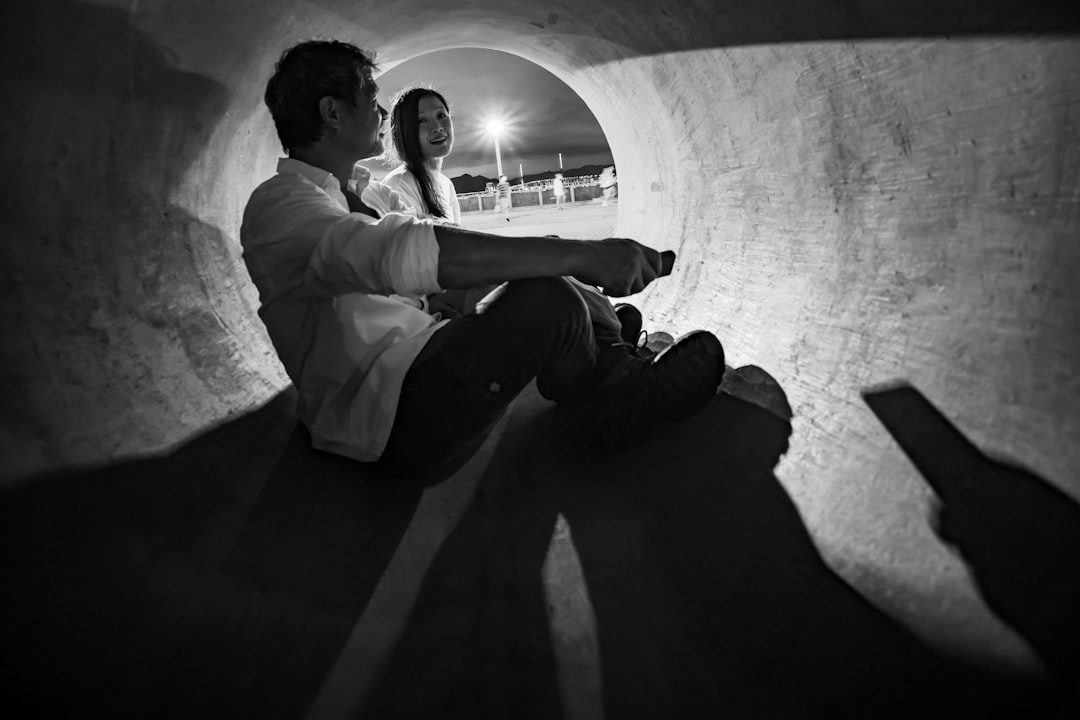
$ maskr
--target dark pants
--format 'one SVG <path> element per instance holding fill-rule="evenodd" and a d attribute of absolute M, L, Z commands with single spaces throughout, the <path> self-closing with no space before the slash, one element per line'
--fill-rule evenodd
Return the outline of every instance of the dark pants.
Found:
<path fill-rule="evenodd" d="M 617 332 L 601 324 L 594 325 L 589 312 L 596 299 L 584 300 L 580 290 L 563 278 L 539 278 L 510 282 L 482 313 L 457 317 L 437 331 L 414 362 L 405 379 L 392 432 L 380 463 L 394 472 L 439 479 L 462 464 L 473 453 L 513 399 L 535 377 L 540 395 L 558 403 L 587 396 L 594 384 L 593 372 L 598 354 L 598 343 L 618 340 Z"/>

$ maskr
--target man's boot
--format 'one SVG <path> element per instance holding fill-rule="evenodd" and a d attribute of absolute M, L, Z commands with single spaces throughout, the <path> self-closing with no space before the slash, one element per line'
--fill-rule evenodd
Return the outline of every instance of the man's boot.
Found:
<path fill-rule="evenodd" d="M 695 331 L 684 336 L 652 358 L 639 357 L 633 346 L 621 344 L 603 347 L 598 362 L 599 384 L 587 402 L 582 421 L 582 430 L 586 442 L 597 451 L 607 453 L 620 451 L 636 445 L 652 433 L 689 417 L 706 405 L 716 393 L 724 374 L 724 352 L 720 342 L 711 332 Z"/>

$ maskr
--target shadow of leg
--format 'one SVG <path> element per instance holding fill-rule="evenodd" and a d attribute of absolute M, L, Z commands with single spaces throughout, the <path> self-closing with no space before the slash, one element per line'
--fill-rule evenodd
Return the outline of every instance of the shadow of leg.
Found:
<path fill-rule="evenodd" d="M 205 605 L 183 646 L 183 654 L 196 660 L 186 672 L 213 690 L 214 707 L 188 706 L 188 711 L 211 715 L 225 708 L 235 717 L 301 717 L 332 666 L 398 546 L 423 493 L 423 486 L 384 476 L 377 467 L 311 449 L 308 432 L 298 424 L 241 529 L 231 553 L 219 570 L 220 596 Z"/>
<path fill-rule="evenodd" d="M 530 471 L 536 448 L 535 415 L 548 406 L 531 384 L 518 398 L 492 458 L 461 521 L 444 542 L 426 574 L 409 623 L 360 715 L 373 718 L 516 718 L 559 719 L 561 712 L 541 571 L 558 513 L 543 479 Z"/>

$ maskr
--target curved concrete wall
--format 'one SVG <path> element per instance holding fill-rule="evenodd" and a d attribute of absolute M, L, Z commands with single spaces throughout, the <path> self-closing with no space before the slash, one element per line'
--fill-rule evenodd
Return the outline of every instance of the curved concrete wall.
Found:
<path fill-rule="evenodd" d="M 793 444 L 777 471 L 831 562 L 878 602 L 940 642 L 1024 664 L 1024 647 L 982 609 L 960 566 L 926 527 L 931 493 L 860 399 L 859 390 L 898 379 L 913 382 L 983 448 L 1018 460 L 1075 497 L 1080 496 L 1080 285 L 1080 48 L 1077 12 L 1034 3 L 888 0 L 759 2 L 597 0 L 570 4 L 531 0 L 236 2 L 150 0 L 88 4 L 54 0 L 22 4 L 5 18 L 2 134 L 7 162 L 3 196 L 3 424 L 0 470 L 8 483 L 50 470 L 161 450 L 270 397 L 287 382 L 256 317 L 257 301 L 239 258 L 237 231 L 246 195 L 273 170 L 280 148 L 259 97 L 273 62 L 285 45 L 314 36 L 339 36 L 379 50 L 384 69 L 426 51 L 471 45 L 514 52 L 551 70 L 584 97 L 607 134 L 620 174 L 619 232 L 681 253 L 676 273 L 641 297 L 651 323 L 681 331 L 707 326 L 723 339 L 732 365 L 758 364 L 781 382 L 795 411 Z"/>

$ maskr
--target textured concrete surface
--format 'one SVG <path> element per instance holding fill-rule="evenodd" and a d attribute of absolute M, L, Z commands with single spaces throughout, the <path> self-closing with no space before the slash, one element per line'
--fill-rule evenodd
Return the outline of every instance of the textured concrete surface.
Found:
<path fill-rule="evenodd" d="M 641 298 L 649 322 L 677 332 L 707 326 L 723 339 L 731 365 L 757 364 L 783 387 L 794 412 L 792 441 L 775 472 L 829 563 L 872 601 L 938 647 L 1029 672 L 1039 666 L 1026 644 L 987 609 L 962 562 L 935 537 L 929 520 L 935 496 L 860 396 L 868 388 L 903 380 L 917 387 L 987 454 L 1021 465 L 1074 500 L 1080 497 L 1080 244 L 1080 18 L 1066 3 L 854 0 L 545 3 L 532 0 L 236 2 L 143 0 L 139 2 L 47 0 L 8 7 L 3 25 L 0 130 L 6 162 L 0 217 L 4 341 L 0 350 L 5 392 L 0 433 L 0 473 L 7 486 L 32 483 L 42 474 L 161 453 L 274 397 L 287 383 L 255 315 L 256 298 L 239 260 L 237 229 L 249 190 L 272 172 L 279 148 L 260 97 L 269 69 L 283 46 L 314 35 L 345 37 L 380 50 L 385 68 L 427 51 L 464 45 L 516 52 L 556 73 L 585 99 L 608 136 L 621 179 L 616 232 L 680 252 L 674 277 Z"/>

